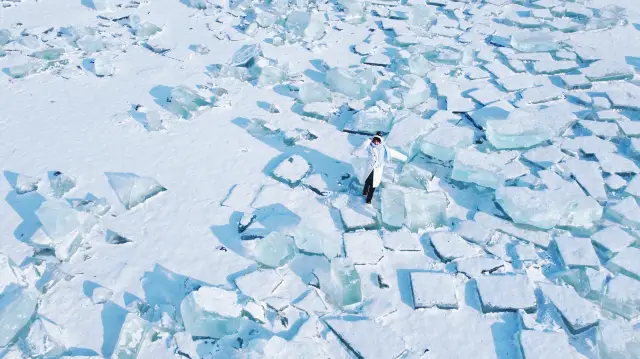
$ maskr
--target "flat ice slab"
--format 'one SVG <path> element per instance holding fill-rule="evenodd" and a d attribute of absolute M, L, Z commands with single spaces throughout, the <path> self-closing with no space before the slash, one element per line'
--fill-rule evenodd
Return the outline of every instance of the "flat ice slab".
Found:
<path fill-rule="evenodd" d="M 311 165 L 303 158 L 297 155 L 293 155 L 282 161 L 273 171 L 273 177 L 278 180 L 292 187 L 298 186 L 302 180 L 306 177 L 311 170 Z"/>
<path fill-rule="evenodd" d="M 519 335 L 519 339 L 524 359 L 548 359 L 552 358 L 573 359 L 587 359 L 582 355 L 573 347 L 569 344 L 567 335 L 562 332 L 544 332 L 529 330 L 522 330 Z"/>
<path fill-rule="evenodd" d="M 361 205 L 356 205 L 357 208 L 345 207 L 340 208 L 340 216 L 341 216 L 345 231 L 354 231 L 362 229 L 370 230 L 371 229 L 375 229 L 379 227 L 379 223 L 377 217 L 377 212 L 370 208 L 365 207 Z"/>
<path fill-rule="evenodd" d="M 354 264 L 376 264 L 383 257 L 383 247 L 381 238 L 376 231 L 356 231 L 358 232 L 346 233 L 344 235 L 344 242 L 346 255 L 353 260 Z"/>
<path fill-rule="evenodd" d="M 483 313 L 493 312 L 516 311 L 523 308 L 526 312 L 532 312 L 536 310 L 536 298 L 534 294 L 534 290 L 527 275 L 515 274 L 517 275 L 497 275 L 479 276 L 476 280 L 482 306 Z"/>
<path fill-rule="evenodd" d="M 456 265 L 457 271 L 463 273 L 471 278 L 476 278 L 482 275 L 489 274 L 499 269 L 505 265 L 504 261 L 500 259 L 488 256 L 481 255 L 475 257 L 465 258 L 461 258 L 454 261 Z"/>
<path fill-rule="evenodd" d="M 640 249 L 633 247 L 628 247 L 621 251 L 610 260 L 607 265 L 611 270 L 620 273 L 622 273 L 635 279 L 640 281 Z"/>
<path fill-rule="evenodd" d="M 458 301 L 455 290 L 455 279 L 454 275 L 448 273 L 434 272 L 413 272 L 410 274 L 414 308 L 426 308 L 437 307 L 441 309 L 458 309 Z"/>
<path fill-rule="evenodd" d="M 600 264 L 597 256 L 590 239 L 589 238 L 573 237 L 564 235 L 555 238 L 555 242 L 563 262 L 568 267 L 590 267 L 597 268 Z"/>
<path fill-rule="evenodd" d="M 237 278 L 234 281 L 239 290 L 246 295 L 257 300 L 263 300 L 269 296 L 282 282 L 282 278 L 274 269 L 260 269 Z"/>
<path fill-rule="evenodd" d="M 595 246 L 600 249 L 609 258 L 628 247 L 637 240 L 627 232 L 618 226 L 613 225 L 605 228 L 592 235 L 591 239 Z"/>
<path fill-rule="evenodd" d="M 598 306 L 580 296 L 573 288 L 557 286 L 549 283 L 538 283 L 539 286 L 543 293 L 553 304 L 560 312 L 570 331 L 575 334 L 583 331 L 597 324 L 600 318 Z"/>
<path fill-rule="evenodd" d="M 447 232 L 435 232 L 430 235 L 430 240 L 437 254 L 445 263 L 457 258 L 470 257 L 478 254 L 480 250 L 479 247 L 474 246 L 455 233 Z"/>
<path fill-rule="evenodd" d="M 420 251 L 424 249 L 417 234 L 411 232 L 405 229 L 402 229 L 398 231 L 393 231 L 385 232 L 382 237 L 383 241 L 384 247 L 392 250 L 401 251 Z"/>
<path fill-rule="evenodd" d="M 324 321 L 329 327 L 351 351 L 356 357 L 365 358 L 395 359 L 399 357 L 405 349 L 404 341 L 399 337 L 390 329 L 380 325 L 366 318 L 362 317 L 347 316 L 345 317 L 338 317 L 324 318 Z"/>

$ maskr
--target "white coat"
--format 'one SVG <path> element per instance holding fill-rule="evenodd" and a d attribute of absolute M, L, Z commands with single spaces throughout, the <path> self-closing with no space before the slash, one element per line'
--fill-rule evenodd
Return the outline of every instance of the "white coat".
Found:
<path fill-rule="evenodd" d="M 381 182 L 385 164 L 391 160 L 391 158 L 395 158 L 403 162 L 407 160 L 407 157 L 398 152 L 386 146 L 383 142 L 376 146 L 373 145 L 371 139 L 367 139 L 354 153 L 364 156 L 366 152 L 367 160 L 364 173 L 362 173 L 361 183 L 363 183 L 369 175 L 373 172 L 373 187 L 375 188 L 379 186 Z"/>
<path fill-rule="evenodd" d="M 379 186 L 381 182 L 385 164 L 388 160 L 389 155 L 385 145 L 381 143 L 382 144 L 375 145 L 369 140 L 369 145 L 367 149 L 368 158 L 367 159 L 367 170 L 365 175 L 367 176 L 373 172 L 373 187 L 375 188 Z"/>

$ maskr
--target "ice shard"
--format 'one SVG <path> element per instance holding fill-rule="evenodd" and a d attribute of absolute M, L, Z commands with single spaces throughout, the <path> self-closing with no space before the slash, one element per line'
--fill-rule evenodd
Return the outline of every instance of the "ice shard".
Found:
<path fill-rule="evenodd" d="M 522 31 L 511 36 L 510 44 L 515 49 L 522 52 L 541 52 L 554 51 L 559 50 L 561 46 L 551 31 Z"/>
<path fill-rule="evenodd" d="M 140 349 L 150 328 L 150 324 L 145 320 L 141 318 L 135 313 L 128 313 L 121 328 L 117 343 L 111 358 L 118 359 L 133 359 L 137 358 Z"/>
<path fill-rule="evenodd" d="M 443 192 L 426 192 L 414 190 L 407 193 L 405 197 L 405 201 L 407 220 L 407 225 L 412 231 L 416 232 L 421 229 L 428 227 L 436 227 L 444 225 L 447 219 L 447 210 L 448 202 L 446 196 Z"/>
<path fill-rule="evenodd" d="M 81 244 L 86 234 L 90 232 L 97 222 L 96 217 L 91 214 L 74 210 L 65 200 L 51 200 L 42 204 L 40 208 L 36 211 L 36 215 L 42 225 L 44 231 L 52 240 L 56 255 L 61 260 L 67 260 Z"/>
<path fill-rule="evenodd" d="M 373 135 L 379 132 L 388 133 L 393 126 L 394 118 L 391 113 L 383 111 L 379 107 L 375 106 L 359 112 L 354 115 L 349 123 L 345 124 L 344 130 L 348 131 Z"/>
<path fill-rule="evenodd" d="M 328 70 L 325 77 L 325 82 L 330 89 L 356 99 L 362 99 L 369 95 L 375 82 L 375 75 L 371 69 L 362 69 L 358 70 L 342 68 L 333 68 Z"/>
<path fill-rule="evenodd" d="M 191 118 L 193 112 L 205 107 L 212 106 L 212 103 L 192 90 L 184 86 L 176 86 L 171 91 L 171 101 L 169 104 L 169 109 L 177 115 L 185 119 Z"/>
<path fill-rule="evenodd" d="M 439 160 L 447 162 L 453 160 L 457 149 L 472 146 L 474 139 L 474 132 L 472 128 L 457 126 L 449 123 L 445 123 L 440 125 L 434 130 L 422 137 L 420 141 L 420 149 L 422 153 Z"/>
<path fill-rule="evenodd" d="M 0 297 L 0 347 L 4 347 L 13 342 L 16 336 L 32 319 L 35 313 L 38 302 L 36 293 L 28 288 L 14 288 L 8 292 L 5 290 Z"/>
<path fill-rule="evenodd" d="M 67 351 L 63 334 L 61 328 L 54 323 L 44 318 L 38 318 L 32 323 L 28 333 L 25 338 L 24 342 L 26 349 L 25 351 L 32 357 L 43 358 L 57 358 Z"/>
<path fill-rule="evenodd" d="M 487 121 L 486 136 L 490 143 L 498 149 L 510 149 L 529 148 L 551 139 L 557 133 L 549 126 L 547 126 L 544 120 L 540 120 L 537 113 L 527 110 L 515 110 L 509 114 L 506 120 L 493 120 Z"/>
<path fill-rule="evenodd" d="M 334 303 L 340 306 L 347 306 L 362 301 L 361 279 L 351 260 L 347 258 L 333 258 L 331 261 L 330 282 L 325 285 L 321 283 L 321 288 L 329 297 Z"/>
<path fill-rule="evenodd" d="M 272 232 L 263 238 L 258 240 L 254 248 L 253 255 L 256 261 L 268 267 L 277 268 L 282 266 L 291 260 L 295 253 L 294 241 L 290 236 L 276 232 Z"/>
<path fill-rule="evenodd" d="M 214 287 L 202 287 L 197 290 L 190 293 L 183 299 L 180 305 L 180 310 L 186 331 L 193 336 L 218 338 L 235 333 L 241 324 L 242 307 L 238 302 L 237 293 Z"/>
<path fill-rule="evenodd" d="M 17 174 L 15 181 L 12 185 L 17 194 L 23 194 L 28 193 L 34 191 L 38 189 L 38 184 L 40 180 L 39 178 L 29 176 L 21 174 Z"/>
<path fill-rule="evenodd" d="M 299 100 L 305 104 L 317 102 L 331 102 L 332 97 L 330 92 L 324 85 L 316 83 L 304 83 L 299 87 L 298 96 Z"/>
<path fill-rule="evenodd" d="M 453 170 L 451 176 L 452 179 L 459 181 L 473 183 L 485 187 L 496 189 L 504 183 L 504 176 L 503 172 L 504 162 L 499 156 L 480 152 L 476 150 L 466 149 L 459 149 L 456 154 L 453 164 Z"/>
<path fill-rule="evenodd" d="M 401 228 L 405 221 L 405 195 L 403 190 L 398 187 L 385 184 L 381 191 L 381 205 L 382 221 L 385 226 L 391 228 Z"/>
<path fill-rule="evenodd" d="M 262 56 L 262 52 L 261 48 L 259 44 L 254 44 L 250 45 L 245 45 L 236 51 L 232 57 L 231 61 L 229 62 L 229 66 L 239 67 L 237 66 L 249 67 L 253 65 L 257 57 Z"/>
<path fill-rule="evenodd" d="M 275 179 L 292 187 L 297 187 L 301 182 L 312 170 L 311 165 L 302 157 L 298 155 L 293 155 L 284 160 L 273 170 L 272 175 Z"/>
<path fill-rule="evenodd" d="M 56 198 L 60 198 L 76 186 L 76 179 L 73 177 L 57 171 L 51 175 L 50 181 L 50 185 L 54 195 Z"/>
<path fill-rule="evenodd" d="M 111 186 L 116 193 L 120 201 L 124 206 L 128 210 L 144 202 L 150 198 L 162 192 L 168 190 L 160 184 L 154 179 L 150 177 L 143 177 L 130 173 L 105 173 Z"/>

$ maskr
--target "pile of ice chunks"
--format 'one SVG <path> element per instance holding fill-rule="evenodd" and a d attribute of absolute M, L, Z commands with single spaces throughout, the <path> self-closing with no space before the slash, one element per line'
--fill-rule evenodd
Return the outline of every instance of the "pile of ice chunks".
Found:
<path fill-rule="evenodd" d="M 580 1 L 458 1 L 428 0 L 426 4 L 340 0 L 334 10 L 322 3 L 276 1 L 268 3 L 234 2 L 226 13 L 221 2 L 194 0 L 185 2 L 204 16 L 221 14 L 240 18 L 238 27 L 247 37 L 268 31 L 272 45 L 304 46 L 311 50 L 324 36 L 356 26 L 371 26 L 371 33 L 355 50 L 364 60 L 356 67 L 328 67 L 323 84 L 306 82 L 298 86 L 297 97 L 304 116 L 328 120 L 341 100 L 357 111 L 346 121 L 344 130 L 368 136 L 382 131 L 389 147 L 410 157 L 407 163 L 392 163 L 371 208 L 353 202 L 332 208 L 340 235 L 304 225 L 276 232 L 260 226 L 260 221 L 250 211 L 239 221 L 239 232 L 253 235 L 250 256 L 260 268 L 235 280 L 236 288 L 201 287 L 185 296 L 178 315 L 161 312 L 167 327 L 198 337 L 215 338 L 235 354 L 230 338 L 239 339 L 244 327 L 258 324 L 273 333 L 299 330 L 294 323 L 311 319 L 334 336 L 338 348 L 357 357 L 399 357 L 404 351 L 424 355 L 421 340 L 396 323 L 413 315 L 441 313 L 454 323 L 470 308 L 459 295 L 478 297 L 477 321 L 491 320 L 493 312 L 514 312 L 524 322 L 515 329 L 518 351 L 528 358 L 546 350 L 564 357 L 579 357 L 574 347 L 584 332 L 598 342 L 588 357 L 637 358 L 640 286 L 637 241 L 640 218 L 636 140 L 640 131 L 629 111 L 639 110 L 640 89 L 633 81 L 636 72 L 624 56 L 585 46 L 566 34 L 625 29 L 628 24 L 626 9 L 613 5 L 597 9 Z M 53 248 L 58 259 L 68 259 L 94 225 L 96 218 L 111 210 L 108 203 L 97 198 L 66 202 L 60 199 L 76 188 L 75 178 L 60 173 L 50 178 L 52 198 L 36 212 L 48 238 L 38 245 Z M 73 50 L 91 54 L 110 50 L 112 40 L 96 29 L 69 28 L 59 31 L 68 44 L 42 49 L 46 36 L 29 34 L 18 36 L 0 29 L 0 57 L 8 46 L 19 46 L 32 60 L 4 71 L 15 79 L 63 65 Z M 0 312 L 20 330 L 33 321 L 24 339 L 30 356 L 54 356 L 64 352 L 54 328 L 41 318 L 33 319 L 36 299 L 17 279 L 19 290 L 0 296 L 17 310 Z M 217 77 L 232 77 L 265 88 L 291 79 L 287 67 L 265 57 L 258 43 L 241 46 L 228 63 L 212 67 Z M 166 189 L 154 179 L 129 174 L 108 174 L 110 183 L 124 207 L 129 210 Z M 113 355 L 135 359 L 156 318 L 143 309 L 126 317 Z M 293 191 L 308 190 L 313 169 L 306 159 L 295 155 L 282 160 L 270 174 Z M 245 128 L 253 137 L 278 136 L 292 148 L 317 136 L 307 128 L 287 128 L 263 119 L 250 119 Z M 213 102 L 182 85 L 172 90 L 169 110 L 186 119 Z M 266 356 L 270 353 L 294 353 L 303 346 L 300 332 L 292 339 L 253 340 L 244 347 Z M 161 26 L 132 17 L 128 25 L 138 40 L 147 40 L 162 31 Z M 12 186 L 20 196 L 43 190 L 41 179 L 20 175 Z M 290 275 L 298 261 L 320 261 L 310 279 Z M 354 180 L 349 196 L 360 196 L 364 164 L 361 158 L 353 162 Z M 97 76 L 109 76 L 114 72 L 106 57 L 95 63 Z M 149 131 L 164 128 L 157 113 L 146 112 Z M 434 332 L 415 330 L 429 339 L 430 351 L 439 354 Z M 356 313 L 358 317 L 319 318 L 328 311 Z M 379 340 L 369 345 L 353 334 L 364 331 Z M 323 351 L 331 347 L 328 338 L 315 337 Z M 113 231 L 106 239 L 112 243 L 127 242 Z M 11 343 L 17 334 L 5 330 L 1 339 Z M 335 194 L 316 189 L 334 204 Z M 165 53 L 169 49 L 147 42 L 156 51 Z M 44 338 L 53 345 L 43 348 L 36 345 Z M 495 355 L 491 339 L 484 344 Z M 393 51 L 377 52 L 381 44 Z M 107 2 L 97 1 L 103 11 Z"/>

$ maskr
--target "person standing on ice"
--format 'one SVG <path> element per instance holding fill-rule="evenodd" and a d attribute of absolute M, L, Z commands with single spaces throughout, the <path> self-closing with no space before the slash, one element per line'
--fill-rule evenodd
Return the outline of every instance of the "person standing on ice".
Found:
<path fill-rule="evenodd" d="M 386 147 L 383 143 L 383 139 L 380 135 L 376 135 L 371 139 L 366 141 L 364 145 L 367 149 L 367 167 L 366 165 L 368 175 L 365 181 L 364 186 L 363 194 L 366 198 L 366 203 L 370 205 L 375 191 L 381 182 L 385 163 L 389 157 L 389 153 Z"/>

